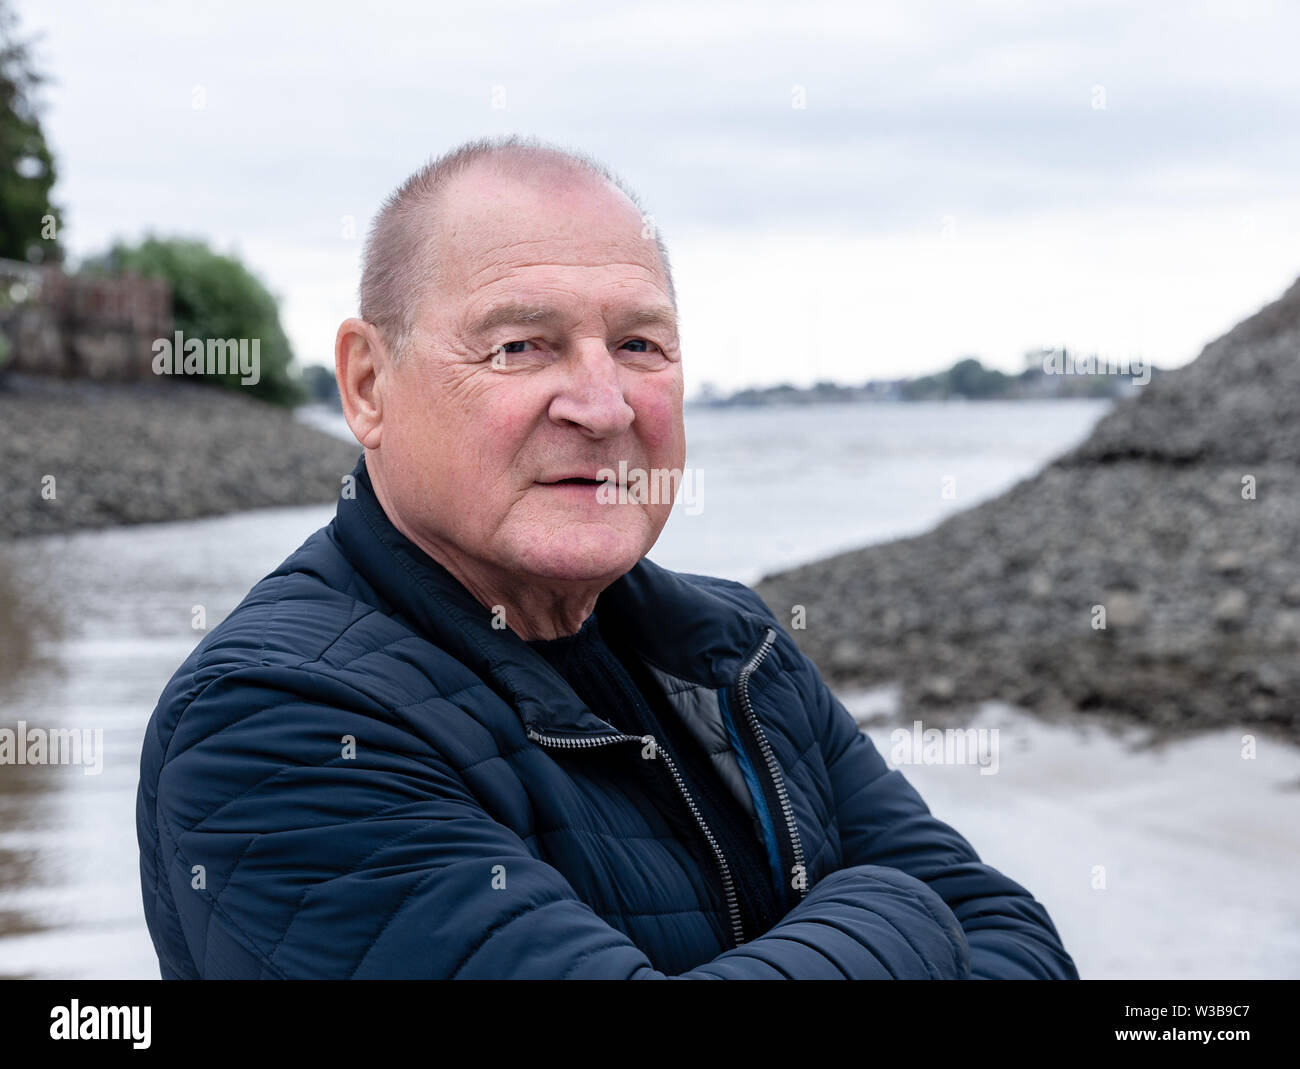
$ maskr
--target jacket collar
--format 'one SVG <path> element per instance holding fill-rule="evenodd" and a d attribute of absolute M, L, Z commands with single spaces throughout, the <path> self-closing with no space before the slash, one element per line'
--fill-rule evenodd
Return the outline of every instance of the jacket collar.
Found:
<path fill-rule="evenodd" d="M 350 564 L 422 636 L 467 666 L 517 709 L 525 725 L 545 734 L 607 734 L 615 729 L 588 709 L 546 661 L 511 630 L 492 627 L 493 617 L 449 572 L 395 528 L 375 496 L 362 455 L 352 473 L 356 496 L 341 496 L 331 530 Z M 650 665 L 678 679 L 715 689 L 735 683 L 743 663 L 760 642 L 769 624 L 759 615 L 744 610 L 679 573 L 669 571 L 644 558 L 600 594 L 596 607 L 603 627 L 621 629 L 629 646 Z"/>

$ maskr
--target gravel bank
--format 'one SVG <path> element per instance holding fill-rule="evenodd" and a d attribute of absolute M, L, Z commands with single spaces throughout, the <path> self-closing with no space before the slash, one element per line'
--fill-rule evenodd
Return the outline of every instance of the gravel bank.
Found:
<path fill-rule="evenodd" d="M 1256 725 L 1300 742 L 1300 291 L 1298 281 L 1282 297 L 1207 346 L 1193 363 L 1148 384 L 1105 417 L 1085 443 L 1001 497 L 950 519 L 926 535 L 858 550 L 765 578 L 756 588 L 780 618 L 790 620 L 792 605 L 806 605 L 806 627 L 791 634 L 837 686 L 900 685 L 904 716 L 965 716 L 978 701 L 1000 699 L 1048 716 L 1117 716 L 1176 733 L 1230 725 Z"/>
<path fill-rule="evenodd" d="M 185 382 L 107 383 L 61 380 L 13 373 L 0 380 L 0 474 L 5 506 L 0 512 L 0 538 L 13 538 L 122 524 L 183 520 L 247 509 L 329 502 L 339 493 L 342 476 L 351 470 L 361 449 L 301 423 L 290 412 L 228 391 Z M 48 476 L 53 476 L 53 498 L 47 496 Z"/>

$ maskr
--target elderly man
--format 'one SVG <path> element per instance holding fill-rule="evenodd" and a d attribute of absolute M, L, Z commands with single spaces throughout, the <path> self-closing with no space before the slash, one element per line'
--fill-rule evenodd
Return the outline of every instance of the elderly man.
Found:
<path fill-rule="evenodd" d="M 668 259 L 632 195 L 596 161 L 526 138 L 463 145 L 414 175 L 381 208 L 365 251 L 360 313 L 338 329 L 335 366 L 347 421 L 365 451 L 345 483 L 335 519 L 266 577 L 186 661 L 163 694 L 144 743 L 138 817 L 145 910 L 164 978 L 1077 978 L 1049 916 L 1027 890 L 988 866 L 882 759 L 760 599 L 742 584 L 664 570 L 647 560 L 673 502 L 614 484 L 625 473 L 680 473 L 684 464 L 682 357 Z"/>

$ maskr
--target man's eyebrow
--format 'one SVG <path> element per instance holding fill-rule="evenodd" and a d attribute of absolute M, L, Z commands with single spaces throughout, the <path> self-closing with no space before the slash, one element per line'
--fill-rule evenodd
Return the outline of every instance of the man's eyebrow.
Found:
<path fill-rule="evenodd" d="M 560 315 L 559 310 L 533 303 L 512 302 L 495 306 L 470 324 L 468 333 L 475 336 L 485 334 L 500 326 L 555 321 Z"/>
<path fill-rule="evenodd" d="M 678 326 L 678 315 L 669 305 L 636 308 L 632 309 L 615 317 L 615 322 L 626 327 L 645 326 L 661 326 L 675 333 Z"/>
<path fill-rule="evenodd" d="M 537 303 L 519 302 L 510 302 L 493 307 L 470 324 L 467 332 L 472 336 L 481 336 L 501 326 L 533 324 L 554 322 L 565 318 L 566 314 L 559 309 Z M 676 332 L 678 324 L 677 314 L 669 305 L 631 308 L 613 316 L 614 323 L 623 327 L 658 326 Z"/>

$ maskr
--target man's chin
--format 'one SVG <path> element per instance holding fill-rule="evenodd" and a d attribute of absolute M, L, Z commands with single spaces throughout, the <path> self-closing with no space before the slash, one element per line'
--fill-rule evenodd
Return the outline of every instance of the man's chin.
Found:
<path fill-rule="evenodd" d="M 604 579 L 611 582 L 634 567 L 650 548 L 643 536 L 609 530 L 585 530 L 579 528 L 560 536 L 543 537 L 521 549 L 520 570 L 543 579 L 554 581 L 592 582 Z"/>

